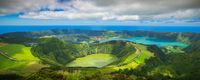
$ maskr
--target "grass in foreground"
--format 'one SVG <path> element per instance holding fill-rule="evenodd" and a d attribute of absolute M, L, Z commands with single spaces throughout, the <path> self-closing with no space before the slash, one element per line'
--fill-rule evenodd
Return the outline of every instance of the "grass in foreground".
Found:
<path fill-rule="evenodd" d="M 2 51 L 11 57 L 16 59 L 18 61 L 12 61 L 7 58 L 4 56 L 0 55 L 0 72 L 10 72 L 10 71 L 14 72 L 18 72 L 25 71 L 23 72 L 29 71 L 27 72 L 32 71 L 34 71 L 34 69 L 39 69 L 43 66 L 42 65 L 38 63 L 39 59 L 35 57 L 31 54 L 31 50 L 30 52 L 31 47 L 27 47 L 23 45 L 15 44 L 7 44 L 9 45 L 1 46 L 0 49 Z M 31 68 L 31 66 L 35 66 L 36 67 L 32 68 Z M 34 65 L 38 65 L 36 66 Z"/>

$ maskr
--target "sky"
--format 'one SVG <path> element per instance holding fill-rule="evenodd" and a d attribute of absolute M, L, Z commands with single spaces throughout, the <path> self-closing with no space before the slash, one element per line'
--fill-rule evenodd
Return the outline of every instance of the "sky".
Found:
<path fill-rule="evenodd" d="M 121 25 L 150 26 L 200 26 L 200 0 L 0 0 L 0 25 Z"/>

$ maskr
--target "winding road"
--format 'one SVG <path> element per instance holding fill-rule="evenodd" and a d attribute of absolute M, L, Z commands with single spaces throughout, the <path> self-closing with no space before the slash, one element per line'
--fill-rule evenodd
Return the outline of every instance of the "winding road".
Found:
<path fill-rule="evenodd" d="M 133 44 L 132 44 L 136 50 L 135 54 L 134 52 L 135 55 L 131 60 L 125 63 L 119 64 L 120 66 L 125 65 L 134 61 L 135 61 L 135 59 L 139 57 L 141 54 L 141 50 L 138 48 Z"/>
<path fill-rule="evenodd" d="M 1 55 L 12 61 L 18 61 L 14 58 L 13 58 L 6 53 L 4 53 L 4 52 L 0 50 L 0 55 Z"/>
<path fill-rule="evenodd" d="M 136 50 L 135 54 L 136 54 L 132 59 L 130 62 L 135 61 L 135 59 L 141 55 L 141 50 L 134 45 L 134 46 Z"/>

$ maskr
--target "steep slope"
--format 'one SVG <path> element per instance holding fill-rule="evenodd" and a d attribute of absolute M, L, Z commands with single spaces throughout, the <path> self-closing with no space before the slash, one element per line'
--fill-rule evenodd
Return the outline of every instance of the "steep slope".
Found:
<path fill-rule="evenodd" d="M 199 52 L 200 54 L 200 41 L 195 41 L 197 42 L 194 42 L 183 50 L 187 53 L 195 53 Z"/>
<path fill-rule="evenodd" d="M 161 54 L 163 54 L 159 48 L 153 47 L 149 47 L 149 50 L 155 53 L 155 57 L 152 57 L 144 62 L 146 65 L 138 67 L 139 68 L 119 70 L 119 71 L 115 73 L 120 73 L 128 75 L 133 75 L 137 76 L 137 79 L 157 80 L 198 80 L 200 77 L 199 78 L 200 72 L 200 51 L 199 46 L 200 48 L 200 44 L 199 42 L 195 42 L 191 44 L 191 45 L 184 49 L 186 53 L 170 53 L 165 55 L 164 58 L 166 59 L 162 60 L 162 58 L 163 58 Z"/>
<path fill-rule="evenodd" d="M 200 42 L 198 41 L 196 42 L 194 42 L 190 45 L 184 49 L 185 53 L 173 55 L 172 54 L 168 56 L 168 65 L 172 66 L 171 67 L 174 71 L 178 77 L 175 77 L 181 80 L 195 80 L 200 78 L 199 76 L 200 74 Z"/>
<path fill-rule="evenodd" d="M 59 40 L 60 39 L 52 38 L 48 38 L 40 40 L 40 43 L 36 46 L 32 47 L 32 51 L 33 55 L 39 58 L 44 62 L 52 65 L 62 66 L 62 64 L 66 64 L 67 63 L 75 58 L 72 54 L 73 54 L 77 53 L 75 49 L 75 46 L 73 44 L 64 42 Z"/>
<path fill-rule="evenodd" d="M 167 60 L 166 59 L 166 56 L 164 52 L 158 47 L 155 45 L 150 45 L 149 47 L 148 45 L 148 50 L 154 53 L 155 56 L 163 61 Z"/>

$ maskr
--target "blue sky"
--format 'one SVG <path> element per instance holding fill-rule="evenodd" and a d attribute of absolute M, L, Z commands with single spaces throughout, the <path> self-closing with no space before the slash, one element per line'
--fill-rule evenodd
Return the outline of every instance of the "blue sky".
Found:
<path fill-rule="evenodd" d="M 169 0 L 0 0 L 0 25 L 120 25 L 151 26 L 200 26 L 200 0 L 175 0 L 177 1 Z"/>

